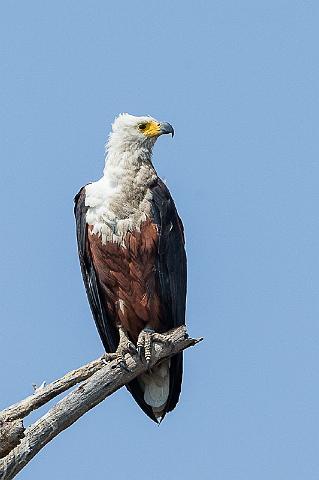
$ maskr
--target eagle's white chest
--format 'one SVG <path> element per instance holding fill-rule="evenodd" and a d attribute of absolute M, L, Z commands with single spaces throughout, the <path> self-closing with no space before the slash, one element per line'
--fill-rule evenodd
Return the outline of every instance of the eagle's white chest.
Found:
<path fill-rule="evenodd" d="M 123 239 L 127 232 L 139 228 L 141 224 L 151 213 L 151 204 L 152 196 L 150 188 L 157 176 L 153 166 L 146 164 L 138 165 L 125 162 L 125 165 L 110 166 L 106 168 L 104 176 L 96 182 L 90 184 L 85 187 L 86 195 L 85 205 L 89 207 L 87 211 L 86 218 L 87 224 L 93 227 L 91 233 L 100 235 L 103 245 L 108 241 L 122 243 Z"/>

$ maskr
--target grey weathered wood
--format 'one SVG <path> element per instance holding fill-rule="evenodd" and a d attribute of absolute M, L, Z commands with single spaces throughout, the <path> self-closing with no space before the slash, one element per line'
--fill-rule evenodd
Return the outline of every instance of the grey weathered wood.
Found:
<path fill-rule="evenodd" d="M 35 392 L 36 400 L 31 402 L 30 397 L 7 409 L 0 414 L 0 418 L 5 418 L 9 421 L 28 414 L 35 408 L 42 405 L 60 393 L 82 380 L 75 380 L 86 374 L 81 371 L 90 365 L 91 376 L 85 376 L 86 380 L 49 410 L 45 415 L 24 431 L 24 436 L 18 445 L 9 452 L 7 456 L 0 460 L 0 480 L 10 480 L 49 442 L 62 431 L 71 425 L 89 410 L 136 377 L 147 370 L 147 366 L 140 359 L 137 355 L 131 356 L 127 354 L 126 359 L 127 371 L 121 367 L 118 360 L 114 360 L 105 364 L 99 359 L 73 372 L 45 387 L 45 391 Z M 155 342 L 150 367 L 152 367 L 162 359 L 173 355 L 199 342 L 202 339 L 191 339 L 187 337 L 185 326 L 181 326 L 164 334 L 168 342 L 162 343 Z"/>
<path fill-rule="evenodd" d="M 58 379 L 42 388 L 37 390 L 31 395 L 19 402 L 7 408 L 0 413 L 0 423 L 14 420 L 19 418 L 23 418 L 28 415 L 34 410 L 42 406 L 55 397 L 77 384 L 85 380 L 102 367 L 105 363 L 102 358 L 92 361 L 76 370 L 71 371 L 64 375 L 62 378 Z M 0 457 L 1 455 L 1 448 L 0 450 Z"/>
<path fill-rule="evenodd" d="M 0 457 L 4 457 L 15 447 L 19 444 L 24 435 L 24 428 L 22 419 L 12 420 L 14 421 L 5 422 L 0 420 Z"/>

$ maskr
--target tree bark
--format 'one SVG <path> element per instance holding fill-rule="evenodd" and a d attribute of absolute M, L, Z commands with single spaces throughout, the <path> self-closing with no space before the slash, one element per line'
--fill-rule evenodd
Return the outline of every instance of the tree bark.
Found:
<path fill-rule="evenodd" d="M 126 355 L 125 359 L 127 368 L 123 369 L 119 360 L 105 361 L 102 357 L 76 370 L 69 372 L 65 376 L 42 388 L 36 390 L 34 394 L 0 412 L 0 458 L 0 480 L 10 480 L 49 442 L 61 432 L 70 426 L 83 415 L 107 397 L 142 373 L 146 372 L 148 367 L 136 354 Z M 150 368 L 165 358 L 169 357 L 197 343 L 201 340 L 188 338 L 185 327 L 181 326 L 166 333 L 164 343 L 154 341 L 154 345 L 150 364 Z M 55 405 L 43 416 L 32 425 L 24 429 L 22 419 L 32 411 L 38 408 L 78 383 L 81 384 Z"/>

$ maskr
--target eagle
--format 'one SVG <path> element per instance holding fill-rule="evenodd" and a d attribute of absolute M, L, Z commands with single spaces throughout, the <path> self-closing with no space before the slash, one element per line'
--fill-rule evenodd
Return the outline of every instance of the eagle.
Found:
<path fill-rule="evenodd" d="M 164 134 L 174 135 L 174 128 L 168 123 L 159 121 L 149 116 L 138 117 L 125 113 L 115 119 L 107 142 L 105 167 L 102 178 L 83 187 L 75 197 L 75 214 L 78 252 L 83 279 L 88 299 L 98 332 L 107 355 L 124 360 L 127 352 L 138 351 L 145 362 L 150 363 L 153 341 L 172 328 L 185 324 L 186 282 L 186 258 L 183 226 L 168 188 L 158 175 L 152 161 L 152 150 L 157 139 Z M 182 352 L 154 367 L 127 384 L 127 388 L 143 411 L 158 424 L 178 403 L 181 390 L 183 367 Z"/>

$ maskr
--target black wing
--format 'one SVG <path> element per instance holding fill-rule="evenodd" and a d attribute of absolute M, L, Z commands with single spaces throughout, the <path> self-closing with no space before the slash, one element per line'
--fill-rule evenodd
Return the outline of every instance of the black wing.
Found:
<path fill-rule="evenodd" d="M 166 185 L 159 178 L 152 190 L 152 195 L 153 199 L 152 206 L 153 220 L 157 225 L 159 235 L 157 268 L 160 287 L 161 300 L 165 306 L 166 313 L 168 317 L 169 328 L 173 328 L 185 324 L 186 293 L 187 279 L 187 274 L 186 255 L 184 245 L 184 233 L 182 221 L 179 217 L 173 200 Z"/>
<path fill-rule="evenodd" d="M 75 204 L 74 208 L 74 212 L 76 220 L 76 228 L 78 251 L 82 275 L 87 295 L 93 316 L 100 336 L 106 352 L 114 352 L 118 344 L 118 334 L 109 319 L 105 306 L 101 300 L 99 285 L 89 250 L 87 238 L 87 234 L 86 213 L 88 208 L 85 204 L 85 187 L 83 187 L 76 196 L 74 200 Z"/>
<path fill-rule="evenodd" d="M 179 217 L 173 200 L 166 185 L 159 179 L 156 185 L 153 189 L 153 214 L 159 230 L 158 263 L 157 267 L 159 276 L 161 296 L 166 308 L 170 329 L 185 324 L 186 295 L 187 281 L 187 270 L 186 255 L 184 245 L 184 233 L 182 221 Z M 170 375 L 170 391 L 165 413 L 173 410 L 177 404 L 181 390 L 183 367 L 183 354 L 180 353 L 171 358 Z"/>

